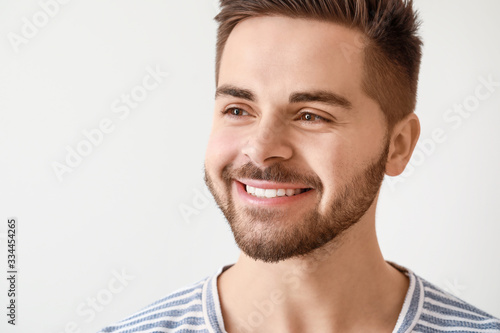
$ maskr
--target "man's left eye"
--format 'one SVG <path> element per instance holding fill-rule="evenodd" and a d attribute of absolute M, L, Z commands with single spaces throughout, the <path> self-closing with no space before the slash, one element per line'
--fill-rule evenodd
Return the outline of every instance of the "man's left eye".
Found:
<path fill-rule="evenodd" d="M 230 110 L 231 114 L 236 116 L 244 114 L 246 112 L 243 110 L 238 108 L 234 108 Z"/>
<path fill-rule="evenodd" d="M 307 112 L 305 112 L 300 115 L 300 120 L 307 121 L 305 122 L 323 121 L 328 122 L 329 120 L 315 114 Z"/>

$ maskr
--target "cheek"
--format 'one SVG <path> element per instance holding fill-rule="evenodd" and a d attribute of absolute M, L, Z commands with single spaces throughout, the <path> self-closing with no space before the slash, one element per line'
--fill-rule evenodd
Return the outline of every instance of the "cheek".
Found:
<path fill-rule="evenodd" d="M 311 144 L 301 146 L 301 154 L 311 170 L 320 178 L 323 185 L 323 189 L 322 200 L 329 202 L 349 180 L 352 176 L 356 168 L 358 152 L 359 148 L 355 143 L 346 136 L 336 135 L 321 138 L 321 140 L 314 140 L 314 144 L 310 141 Z"/>
<path fill-rule="evenodd" d="M 230 131 L 220 131 L 212 131 L 208 143 L 205 160 L 206 166 L 211 172 L 216 172 L 218 176 L 223 168 L 228 164 L 234 162 L 239 150 L 240 144 L 237 133 L 230 133 Z"/>
<path fill-rule="evenodd" d="M 341 185 L 342 187 L 350 177 L 352 171 L 355 166 L 355 162 L 353 160 L 355 153 L 353 155 L 353 147 L 341 146 L 330 146 L 329 149 L 330 150 L 329 154 L 323 154 L 323 162 L 317 162 L 320 166 L 318 169 L 318 174 L 323 182 L 325 192 L 331 190 L 336 192 Z"/>
<path fill-rule="evenodd" d="M 343 171 L 352 167 L 353 162 L 352 159 L 356 157 L 358 148 L 350 136 L 343 133 L 338 132 L 336 133 L 329 133 L 313 139 L 301 140 L 304 144 L 300 145 L 301 153 L 304 157 L 305 161 L 309 164 L 312 169 L 316 171 L 321 178 L 327 178 L 336 177 L 338 173 L 343 174 Z"/>
<path fill-rule="evenodd" d="M 351 183 L 354 177 L 360 176 L 364 169 L 376 160 L 381 151 L 380 142 L 382 142 L 382 132 L 373 131 L 373 125 L 365 128 L 360 126 L 355 131 L 345 132 L 343 138 L 337 137 L 330 141 L 328 145 L 324 144 L 318 146 L 324 153 L 316 153 L 312 163 L 311 167 L 321 179 L 324 187 L 323 198 L 324 202 L 330 202 L 343 191 L 343 188 Z"/>

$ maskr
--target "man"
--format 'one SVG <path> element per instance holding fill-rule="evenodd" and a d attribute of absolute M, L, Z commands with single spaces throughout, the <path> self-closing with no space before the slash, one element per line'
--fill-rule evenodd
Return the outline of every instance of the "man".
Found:
<path fill-rule="evenodd" d="M 402 173 L 412 154 L 420 133 L 419 120 L 414 113 L 422 43 L 417 35 L 418 21 L 411 1 L 395 0 L 221 0 L 221 13 L 215 18 L 219 23 L 216 68 L 217 91 L 213 124 L 205 161 L 206 183 L 228 221 L 241 252 L 238 262 L 220 268 L 215 274 L 172 294 L 102 332 L 396 332 L 500 332 L 500 321 L 443 291 L 401 266 L 383 259 L 375 232 L 375 211 L 383 175 L 396 176 Z"/>

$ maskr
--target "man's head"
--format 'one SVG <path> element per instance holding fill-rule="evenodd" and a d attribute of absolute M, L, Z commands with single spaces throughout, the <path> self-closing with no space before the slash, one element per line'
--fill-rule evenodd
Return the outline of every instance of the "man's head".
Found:
<path fill-rule="evenodd" d="M 395 0 L 221 0 L 221 11 L 215 18 L 219 23 L 216 52 L 216 84 L 218 85 L 223 52 L 229 36 L 236 25 L 246 19 L 254 17 L 275 15 L 296 18 L 301 18 L 332 22 L 362 32 L 354 40 L 340 46 L 347 59 L 354 53 L 363 53 L 363 74 L 362 87 L 365 93 L 379 104 L 386 117 L 390 131 L 396 122 L 415 110 L 418 78 L 421 59 L 421 40 L 417 34 L 419 23 L 413 7 L 413 1 Z"/>
<path fill-rule="evenodd" d="M 415 36 L 416 22 L 410 3 L 406 5 L 399 1 L 373 1 L 223 0 L 221 13 L 216 18 L 220 23 L 217 50 L 217 92 L 214 119 L 205 164 L 207 185 L 227 218 L 239 247 L 252 258 L 272 262 L 307 254 L 331 242 L 361 219 L 375 204 L 384 174 L 396 175 L 404 169 L 418 138 L 418 119 L 414 114 L 421 41 Z"/>

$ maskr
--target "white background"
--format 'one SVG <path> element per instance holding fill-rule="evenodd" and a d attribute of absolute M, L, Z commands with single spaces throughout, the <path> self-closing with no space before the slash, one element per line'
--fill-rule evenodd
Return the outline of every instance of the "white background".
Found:
<path fill-rule="evenodd" d="M 204 193 L 203 162 L 213 109 L 215 43 L 217 3 L 213 0 L 69 1 L 31 38 L 16 49 L 9 40 L 13 33 L 21 36 L 25 18 L 31 21 L 43 11 L 37 1 L 1 0 L 0 5 L 0 263 L 1 332 L 65 332 L 66 325 L 75 325 L 77 332 L 93 332 L 128 315 L 175 290 L 215 272 L 222 265 L 236 262 L 238 251 L 229 228 L 214 203 Z M 422 126 L 421 140 L 432 138 L 432 132 L 440 127 L 447 139 L 430 150 L 421 149 L 419 159 L 412 159 L 413 171 L 400 178 L 385 179 L 376 221 L 385 258 L 400 264 L 495 316 L 500 316 L 500 175 L 500 131 L 500 91 L 499 87 L 466 118 L 447 122 L 443 117 L 456 103 L 470 102 L 481 77 L 500 81 L 500 19 L 500 1 L 416 0 L 423 22 L 421 33 L 425 42 L 417 110 Z M 6 241 L 7 217 L 18 217 L 18 325 L 14 328 L 6 324 Z M 68 145 L 74 149 L 85 139 L 81 131 L 94 129 L 107 117 L 115 127 L 71 173 L 65 173 L 60 182 L 53 169 L 53 162 L 65 163 Z M 149 66 L 170 73 L 124 120 L 111 110 L 113 102 L 140 86 Z M 129 276 L 127 283 L 115 285 L 111 294 L 109 284 L 119 271 Z M 98 295 L 105 304 L 97 303 L 98 312 L 86 303 Z M 192 209 L 188 218 L 182 216 L 180 210 Z"/>

